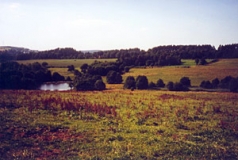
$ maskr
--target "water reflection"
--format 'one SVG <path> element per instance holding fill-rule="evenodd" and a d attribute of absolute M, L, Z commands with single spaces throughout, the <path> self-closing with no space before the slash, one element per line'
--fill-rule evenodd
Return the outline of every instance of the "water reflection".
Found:
<path fill-rule="evenodd" d="M 60 83 L 58 84 L 44 84 L 40 86 L 40 90 L 46 90 L 44 91 L 48 90 L 53 91 L 59 90 L 57 91 L 66 91 L 72 89 L 70 88 L 68 83 Z"/>

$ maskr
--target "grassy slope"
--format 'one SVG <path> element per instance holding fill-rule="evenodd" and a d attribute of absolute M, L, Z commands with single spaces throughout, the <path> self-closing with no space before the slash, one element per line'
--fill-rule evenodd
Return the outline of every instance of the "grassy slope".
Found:
<path fill-rule="evenodd" d="M 90 159 L 94 158 L 109 159 L 119 158 L 123 159 L 215 159 L 238 159 L 238 122 L 237 118 L 238 112 L 238 94 L 230 93 L 183 92 L 147 91 L 130 91 L 126 90 L 114 91 L 109 90 L 101 92 L 55 92 L 33 91 L 1 91 L 0 104 L 0 113 L 1 123 L 0 127 L 1 153 L 2 158 L 7 159 L 33 159 L 37 158 L 42 159 L 74 159 L 78 158 L 83 159 Z M 68 112 L 60 109 L 65 105 L 61 105 L 61 101 L 65 101 L 72 102 L 70 106 L 84 102 L 106 106 L 111 106 L 116 109 L 117 114 L 113 116 L 101 116 L 97 112 L 91 113 L 83 111 Z M 45 101 L 50 98 L 52 101 Z"/>
<path fill-rule="evenodd" d="M 184 66 L 190 66 L 190 68 L 186 68 L 182 66 L 159 67 L 149 68 L 132 68 L 129 73 L 124 74 L 123 77 L 125 80 L 127 76 L 134 76 L 143 75 L 147 76 L 148 80 L 156 83 L 159 78 L 163 79 L 166 84 L 170 81 L 177 82 L 184 76 L 189 77 L 193 86 L 199 86 L 202 81 L 205 80 L 212 80 L 216 78 L 222 79 L 223 78 L 229 75 L 236 77 L 238 77 L 238 59 L 223 59 L 219 61 L 218 62 L 203 66 L 197 66 L 189 60 L 185 60 Z"/>

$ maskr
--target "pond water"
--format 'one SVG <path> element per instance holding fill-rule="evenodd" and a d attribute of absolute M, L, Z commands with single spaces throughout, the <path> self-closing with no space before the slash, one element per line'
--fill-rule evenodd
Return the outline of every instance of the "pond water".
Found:
<path fill-rule="evenodd" d="M 68 83 L 60 83 L 58 84 L 44 84 L 40 86 L 40 90 L 44 90 L 47 91 L 45 90 L 53 91 L 57 91 L 55 90 L 62 91 L 66 91 L 72 89 L 70 88 Z"/>

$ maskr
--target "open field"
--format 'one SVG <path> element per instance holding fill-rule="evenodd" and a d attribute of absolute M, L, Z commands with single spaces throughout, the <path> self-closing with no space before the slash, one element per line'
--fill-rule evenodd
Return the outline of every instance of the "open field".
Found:
<path fill-rule="evenodd" d="M 238 159 L 238 94 L 232 93 L 182 92 L 153 91 L 107 90 L 102 92 L 71 92 L 27 91 L 0 91 L 0 124 L 0 154 L 2 159 L 116 159 Z"/>
<path fill-rule="evenodd" d="M 192 87 L 193 86 L 199 86 L 202 81 L 205 80 L 212 80 L 216 78 L 222 79 L 229 75 L 234 77 L 238 77 L 238 59 L 222 59 L 218 61 L 218 62 L 207 65 L 202 66 L 202 65 L 197 66 L 192 63 L 191 60 L 186 60 L 188 61 L 184 63 L 185 66 L 189 66 L 185 63 L 192 65 L 188 68 L 181 66 L 158 67 L 150 68 L 133 68 L 127 73 L 123 75 L 123 79 L 125 80 L 127 76 L 132 76 L 136 77 L 139 75 L 144 75 L 148 77 L 149 82 L 152 81 L 156 83 L 159 78 L 163 79 L 163 80 L 166 84 L 170 81 L 177 82 L 179 82 L 180 79 L 185 76 L 190 78 Z"/>
<path fill-rule="evenodd" d="M 115 62 L 117 60 L 115 59 L 61 59 L 63 60 L 59 59 L 43 59 L 37 60 L 37 59 L 35 60 L 25 60 L 17 61 L 18 63 L 27 64 L 37 62 L 41 63 L 43 62 L 47 62 L 49 66 L 56 68 L 67 68 L 67 66 L 72 65 L 76 66 L 74 67 L 76 68 L 80 68 L 82 64 L 86 63 L 90 65 L 91 64 L 96 61 L 106 62 L 105 61 L 111 62 Z"/>

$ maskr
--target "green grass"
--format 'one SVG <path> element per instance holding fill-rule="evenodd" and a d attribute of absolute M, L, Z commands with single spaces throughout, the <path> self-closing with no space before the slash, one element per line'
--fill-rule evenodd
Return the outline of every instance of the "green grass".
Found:
<path fill-rule="evenodd" d="M 55 92 L 33 91 L 1 91 L 0 106 L 0 116 L 1 120 L 0 131 L 0 154 L 3 159 L 95 159 L 209 159 L 238 159 L 238 143 L 237 139 L 238 133 L 238 121 L 237 117 L 238 113 L 238 94 L 228 93 L 186 92 L 146 91 L 110 90 L 100 92 Z M 102 117 L 101 111 L 89 112 L 82 110 L 69 111 L 65 110 L 63 102 L 71 102 L 70 106 L 79 106 L 79 104 L 95 104 L 103 106 L 109 106 L 116 109 L 116 115 L 109 113 Z"/>

